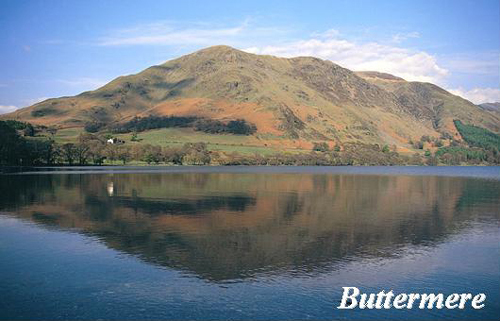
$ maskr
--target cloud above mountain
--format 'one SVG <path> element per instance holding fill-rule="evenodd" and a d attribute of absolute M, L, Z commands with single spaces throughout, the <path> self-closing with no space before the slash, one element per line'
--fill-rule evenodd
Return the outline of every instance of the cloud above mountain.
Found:
<path fill-rule="evenodd" d="M 466 90 L 462 88 L 458 88 L 456 89 L 450 89 L 449 91 L 454 94 L 463 97 L 476 104 L 486 103 L 491 102 L 500 102 L 500 88 L 474 88 L 470 90 Z"/>
<path fill-rule="evenodd" d="M 329 60 L 349 69 L 357 71 L 378 71 L 392 74 L 410 81 L 430 82 L 452 90 L 456 94 L 477 103 L 498 100 L 498 89 L 492 87 L 492 81 L 499 78 L 499 70 L 498 51 L 449 54 L 439 53 L 435 46 L 424 46 L 429 35 L 410 29 L 390 29 L 371 31 L 328 29 L 307 32 L 302 25 L 295 26 L 281 22 L 273 23 L 257 17 L 248 17 L 240 20 L 226 21 L 177 21 L 173 20 L 149 21 L 113 28 L 100 30 L 98 34 L 84 41 L 78 42 L 78 46 L 100 51 L 131 53 L 149 51 L 144 56 L 144 65 L 164 63 L 165 59 L 213 45 L 225 44 L 252 53 L 274 55 L 282 57 L 311 56 Z M 92 74 L 80 73 L 80 77 L 69 80 L 53 80 L 57 87 L 64 88 L 64 94 L 95 89 L 106 83 Z M 22 106 L 22 102 L 11 100 L 3 100 L 5 106 Z M 114 73 L 96 76 L 110 79 Z M 117 76 L 121 72 L 120 67 L 115 67 L 118 71 Z"/>
<path fill-rule="evenodd" d="M 405 48 L 372 42 L 360 43 L 351 41 L 337 37 L 330 38 L 313 38 L 305 40 L 300 40 L 279 45 L 245 48 L 244 51 L 260 54 L 268 54 L 286 57 L 303 56 L 313 56 L 330 60 L 352 70 L 361 71 L 367 70 L 384 72 L 396 75 L 410 81 L 422 81 L 438 83 L 448 75 L 448 70 L 438 65 L 436 58 L 427 52 L 410 50 Z"/>
<path fill-rule="evenodd" d="M 336 29 L 330 29 L 320 32 L 312 32 L 309 37 L 295 37 L 292 29 L 273 26 L 257 26 L 252 19 L 247 18 L 241 23 L 231 26 L 208 23 L 193 23 L 188 26 L 172 21 L 162 21 L 138 25 L 128 28 L 111 30 L 96 42 L 101 46 L 172 46 L 191 47 L 224 44 L 230 45 L 251 53 L 273 55 L 282 57 L 313 56 L 332 61 L 344 67 L 357 71 L 378 71 L 393 74 L 409 81 L 431 82 L 449 88 L 448 82 L 454 73 L 495 76 L 498 71 L 498 52 L 478 53 L 474 55 L 457 55 L 440 59 L 432 53 L 405 46 L 405 42 L 423 37 L 418 31 L 400 32 L 387 36 L 387 41 L 371 41 L 364 39 L 353 40 Z M 495 88 L 480 88 L 466 89 L 460 87 L 449 90 L 478 104 L 490 101 L 498 101 L 500 90 Z"/>
<path fill-rule="evenodd" d="M 221 44 L 227 44 L 252 53 L 274 55 L 283 57 L 306 56 L 313 56 L 330 60 L 347 68 L 355 70 L 373 70 L 391 73 L 409 80 L 435 82 L 439 82 L 448 75 L 448 70 L 438 64 L 436 57 L 428 52 L 405 48 L 401 45 L 405 40 L 420 37 L 419 32 L 398 33 L 389 37 L 389 41 L 385 43 L 370 41 L 353 41 L 336 29 L 331 29 L 321 32 L 312 33 L 309 37 L 296 38 L 292 29 L 273 26 L 258 26 L 250 19 L 246 19 L 239 24 L 231 26 L 224 26 L 202 23 L 194 23 L 189 26 L 170 21 L 163 21 L 146 24 L 141 24 L 123 29 L 112 30 L 96 41 L 99 46 L 207 46 Z"/>
<path fill-rule="evenodd" d="M 251 23 L 251 19 L 247 18 L 238 24 L 229 26 L 211 23 L 199 22 L 193 22 L 188 24 L 172 21 L 162 21 L 140 24 L 127 28 L 108 30 L 106 34 L 99 38 L 96 43 L 100 46 L 179 46 L 185 47 L 192 46 L 209 46 L 221 44 L 225 44 L 235 46 L 243 46 L 249 42 L 260 41 L 264 41 L 278 35 L 283 36 L 289 33 L 288 28 L 258 26 Z"/>

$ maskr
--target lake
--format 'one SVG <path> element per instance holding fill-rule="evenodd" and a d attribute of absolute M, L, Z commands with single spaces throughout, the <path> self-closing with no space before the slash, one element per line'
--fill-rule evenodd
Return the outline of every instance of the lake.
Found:
<path fill-rule="evenodd" d="M 500 167 L 73 167 L 69 168 L 39 168 L 32 171 L 0 175 L 0 317 L 6 319 L 130 318 L 335 319 L 387 318 L 406 319 L 497 319 L 500 314 Z M 486 308 L 458 310 L 337 310 L 344 286 L 355 286 L 366 292 L 386 291 L 423 293 L 486 293 Z"/>

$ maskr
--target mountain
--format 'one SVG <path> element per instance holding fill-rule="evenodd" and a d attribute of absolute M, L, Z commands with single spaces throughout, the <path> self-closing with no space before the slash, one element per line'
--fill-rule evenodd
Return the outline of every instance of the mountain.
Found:
<path fill-rule="evenodd" d="M 485 110 L 490 112 L 495 113 L 498 115 L 500 115 L 500 102 L 497 102 L 493 103 L 485 103 L 478 105 L 481 108 Z"/>
<path fill-rule="evenodd" d="M 399 104 L 403 106 L 406 110 L 420 121 L 432 126 L 436 131 L 452 133 L 456 132 L 453 122 L 454 119 L 467 123 L 483 127 L 498 133 L 500 129 L 500 118 L 488 116 L 479 108 L 469 101 L 452 94 L 441 88 L 431 83 L 415 82 L 408 82 L 400 78 L 391 75 L 375 72 L 357 72 L 358 75 L 371 83 L 376 85 L 395 95 Z"/>
<path fill-rule="evenodd" d="M 213 46 L 147 69 L 137 74 L 119 77 L 99 89 L 82 93 L 76 96 L 50 99 L 2 116 L 1 119 L 15 119 L 43 125 L 55 125 L 61 128 L 81 127 L 90 122 L 112 124 L 125 122 L 134 118 L 154 115 L 195 116 L 224 121 L 243 119 L 255 125 L 254 144 L 270 144 L 309 147 L 316 141 L 339 142 L 360 142 L 396 145 L 402 148 L 410 148 L 408 142 L 426 135 L 438 137 L 444 133 L 460 138 L 452 120 L 484 127 L 496 133 L 500 132 L 500 117 L 481 108 L 430 83 L 410 82 L 392 75 L 375 72 L 353 72 L 329 61 L 311 57 L 284 58 L 251 54 L 225 46 Z"/>

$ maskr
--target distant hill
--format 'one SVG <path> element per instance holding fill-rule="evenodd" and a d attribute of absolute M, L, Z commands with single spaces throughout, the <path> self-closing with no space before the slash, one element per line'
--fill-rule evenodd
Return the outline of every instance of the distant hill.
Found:
<path fill-rule="evenodd" d="M 482 108 L 486 110 L 493 111 L 500 111 L 500 102 L 497 102 L 493 103 L 485 103 L 478 105 Z"/>
<path fill-rule="evenodd" d="M 500 133 L 500 115 L 488 112 L 484 106 L 479 107 L 466 100 L 430 83 L 410 82 L 392 75 L 375 72 L 354 72 L 328 61 L 310 57 L 284 58 L 251 54 L 225 46 L 214 46 L 149 68 L 137 74 L 119 77 L 99 89 L 82 93 L 76 96 L 50 99 L 0 117 L 2 119 L 15 119 L 43 125 L 55 125 L 61 128 L 78 128 L 90 123 L 96 123 L 108 125 L 123 124 L 135 117 L 158 116 L 192 116 L 225 122 L 238 119 L 243 119 L 257 128 L 252 135 L 254 145 L 310 147 L 313 143 L 322 141 L 330 143 L 360 142 L 395 145 L 401 148 L 410 148 L 409 141 L 418 139 L 423 135 L 438 137 L 445 133 L 460 139 L 453 120 L 489 129 L 496 133 Z"/>

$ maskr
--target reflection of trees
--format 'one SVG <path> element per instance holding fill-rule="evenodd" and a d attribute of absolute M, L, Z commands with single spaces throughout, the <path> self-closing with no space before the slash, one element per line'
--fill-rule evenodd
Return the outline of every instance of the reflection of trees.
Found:
<path fill-rule="evenodd" d="M 353 257 L 394 255 L 395 250 L 409 244 L 432 244 L 458 231 L 469 222 L 475 220 L 499 220 L 500 184 L 496 181 L 446 177 L 288 174 L 174 173 L 164 174 L 58 175 L 3 176 L 0 185 L 5 192 L 0 197 L 0 210 L 13 212 L 18 216 L 46 225 L 78 229 L 85 233 L 97 236 L 110 247 L 136 255 L 149 262 L 192 271 L 207 279 L 222 280 L 245 277 L 264 269 L 297 269 L 314 273 L 341 260 Z M 111 181 L 114 193 L 107 191 Z"/>

